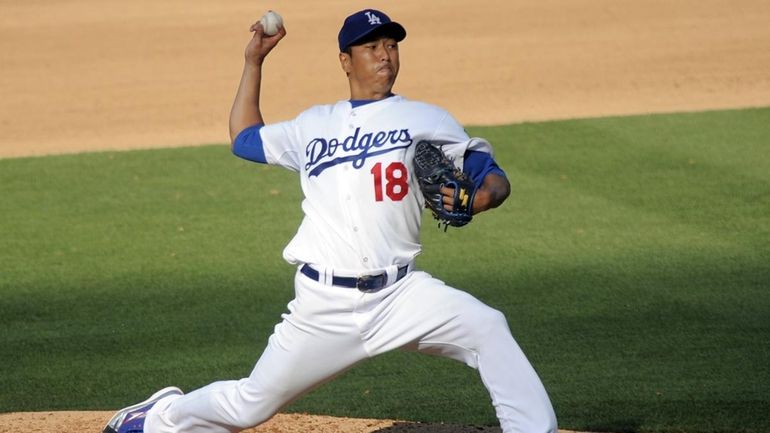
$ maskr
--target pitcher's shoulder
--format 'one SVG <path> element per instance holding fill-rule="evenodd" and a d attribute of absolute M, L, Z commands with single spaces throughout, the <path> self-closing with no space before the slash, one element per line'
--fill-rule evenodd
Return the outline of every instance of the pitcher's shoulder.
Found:
<path fill-rule="evenodd" d="M 451 114 L 444 108 L 434 104 L 425 101 L 413 100 L 403 97 L 397 97 L 400 99 L 394 102 L 399 103 L 399 109 L 412 115 L 434 119 L 438 118 L 439 119 L 447 117 L 453 118 Z"/>

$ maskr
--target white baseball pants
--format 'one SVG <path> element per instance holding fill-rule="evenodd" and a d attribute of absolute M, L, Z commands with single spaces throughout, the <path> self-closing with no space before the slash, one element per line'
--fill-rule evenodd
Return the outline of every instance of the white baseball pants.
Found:
<path fill-rule="evenodd" d="M 315 387 L 333 378 L 360 361 L 399 348 L 452 358 L 477 369 L 490 395 L 503 432 L 540 433 L 557 432 L 556 419 L 549 398 L 539 378 L 512 336 L 502 313 L 489 307 L 467 293 L 450 287 L 424 272 L 414 271 L 398 282 L 375 293 L 364 293 L 357 290 L 324 285 L 297 272 L 295 279 L 296 297 L 288 304 L 289 311 L 275 328 L 266 348 L 249 377 L 238 380 L 216 382 L 185 395 L 168 397 L 158 402 L 147 414 L 145 433 L 220 433 L 235 432 L 261 424 L 269 419 L 283 407 Z"/>

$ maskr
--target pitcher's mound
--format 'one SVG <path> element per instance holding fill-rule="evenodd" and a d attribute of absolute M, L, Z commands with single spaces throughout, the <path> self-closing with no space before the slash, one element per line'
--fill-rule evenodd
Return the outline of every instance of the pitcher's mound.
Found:
<path fill-rule="evenodd" d="M 502 430 L 497 427 L 490 427 L 436 424 L 426 424 L 403 421 L 368 419 L 346 418 L 301 414 L 278 414 L 271 420 L 256 428 L 245 430 L 241 433 L 370 433 L 374 432 L 389 433 L 407 432 L 412 433 L 442 433 L 479 432 L 498 433 Z M 62 412 L 25 412 L 0 414 L 0 433 L 99 433 L 114 412 L 110 411 L 64 411 Z M 559 433 L 577 433 L 561 429 Z"/>

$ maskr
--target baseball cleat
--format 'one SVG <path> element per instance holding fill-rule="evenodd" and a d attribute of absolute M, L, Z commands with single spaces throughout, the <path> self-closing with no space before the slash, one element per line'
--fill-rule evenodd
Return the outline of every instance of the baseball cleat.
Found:
<path fill-rule="evenodd" d="M 115 414 L 103 430 L 103 433 L 144 433 L 144 422 L 148 411 L 153 407 L 156 402 L 165 397 L 173 395 L 183 395 L 183 393 L 178 387 L 167 387 L 155 393 L 146 400 L 131 406 L 122 409 Z"/>

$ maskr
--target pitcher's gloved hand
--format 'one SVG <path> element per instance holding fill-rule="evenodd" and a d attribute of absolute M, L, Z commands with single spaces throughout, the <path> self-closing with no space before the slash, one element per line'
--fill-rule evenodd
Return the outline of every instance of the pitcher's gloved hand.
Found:
<path fill-rule="evenodd" d="M 475 185 L 463 171 L 455 166 L 453 162 L 438 148 L 426 141 L 419 141 L 416 146 L 413 163 L 413 171 L 418 181 L 422 193 L 426 201 L 426 205 L 432 212 L 434 217 L 447 228 L 448 226 L 461 227 L 471 222 L 473 201 L 476 190 Z M 445 187 L 444 192 L 441 187 Z"/>

